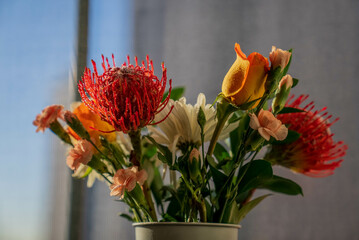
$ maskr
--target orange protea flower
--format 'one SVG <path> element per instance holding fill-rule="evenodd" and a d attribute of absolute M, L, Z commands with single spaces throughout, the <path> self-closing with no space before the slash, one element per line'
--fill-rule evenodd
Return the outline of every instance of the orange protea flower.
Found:
<path fill-rule="evenodd" d="M 265 82 L 267 78 L 267 73 L 269 70 L 269 63 L 267 59 L 260 54 L 255 52 L 251 53 L 247 58 L 245 54 L 241 51 L 240 45 L 237 42 L 235 45 L 235 50 L 237 57 L 235 61 L 227 73 L 223 81 L 222 86 L 222 92 L 225 97 L 230 99 L 231 102 L 238 106 L 257 99 L 262 97 L 265 92 Z M 258 105 L 259 101 L 257 101 L 249 108 L 252 109 Z"/>
<path fill-rule="evenodd" d="M 111 142 L 116 140 L 116 133 L 112 131 L 115 129 L 111 125 L 104 121 L 102 121 L 100 117 L 96 114 L 92 112 L 88 109 L 84 103 L 80 103 L 79 105 L 74 108 L 73 112 L 77 117 L 83 125 L 90 135 L 91 138 L 95 140 L 95 143 L 98 147 L 100 144 L 99 136 L 101 135 L 104 136 L 107 140 Z M 68 128 L 69 133 L 77 139 L 80 139 L 74 131 L 70 128 Z M 101 130 L 103 132 L 101 132 L 97 130 Z"/>
<path fill-rule="evenodd" d="M 142 61 L 142 66 L 138 65 L 137 57 L 135 57 L 135 65 L 130 64 L 130 57 L 127 58 L 127 64 L 125 63 L 120 67 L 116 67 L 114 57 L 112 54 L 113 66 L 111 67 L 107 58 L 102 57 L 103 61 L 102 65 L 104 72 L 101 76 L 97 70 L 96 63 L 92 61 L 94 72 L 92 73 L 90 69 L 86 68 L 84 75 L 78 85 L 79 92 L 85 105 L 94 113 L 100 116 L 102 120 L 107 122 L 113 126 L 116 131 L 122 131 L 125 133 L 136 130 L 152 123 L 155 115 L 164 109 L 170 98 L 170 93 L 162 103 L 167 81 L 167 71 L 162 63 L 162 77 L 160 81 L 154 74 L 152 59 L 151 61 L 147 55 L 146 64 Z M 169 92 L 171 92 L 171 80 L 169 80 L 170 87 Z M 163 119 L 159 121 L 163 121 L 168 115 Z M 101 129 L 98 130 L 105 132 Z"/>
<path fill-rule="evenodd" d="M 314 103 L 312 102 L 303 107 L 300 106 L 309 96 L 301 95 L 291 103 L 290 102 L 294 97 L 293 95 L 287 102 L 286 106 L 289 107 L 305 110 L 305 112 L 290 113 L 277 115 L 277 118 L 287 125 L 289 129 L 298 132 L 300 135 L 299 139 L 289 144 L 277 145 L 272 145 L 271 149 L 267 154 L 265 158 L 275 164 L 279 164 L 292 170 L 313 177 L 324 177 L 333 174 L 334 170 L 338 167 L 343 160 L 341 158 L 346 155 L 347 146 L 342 141 L 336 142 L 333 139 L 333 135 L 329 129 L 338 119 L 338 118 L 331 122 L 328 121 L 333 117 L 326 112 L 326 107 L 319 110 L 314 110 Z"/>

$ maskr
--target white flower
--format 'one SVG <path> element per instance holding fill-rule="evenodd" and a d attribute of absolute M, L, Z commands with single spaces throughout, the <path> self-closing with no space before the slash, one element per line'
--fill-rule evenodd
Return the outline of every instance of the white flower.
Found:
<path fill-rule="evenodd" d="M 178 150 L 178 146 L 182 144 L 195 144 L 198 148 L 201 144 L 201 130 L 197 120 L 199 109 L 201 106 L 206 118 L 206 123 L 204 127 L 204 142 L 210 141 L 217 123 L 215 108 L 210 105 L 212 104 L 206 104 L 206 99 L 204 94 L 200 93 L 197 98 L 197 102 L 194 106 L 190 104 L 186 104 L 186 100 L 184 97 L 177 101 L 170 100 L 165 109 L 156 115 L 155 121 L 161 120 L 167 115 L 173 105 L 173 109 L 167 119 L 157 125 L 159 129 L 148 125 L 148 129 L 152 134 L 152 136 L 157 143 L 167 145 L 174 154 Z M 228 134 L 236 127 L 235 123 L 230 125 L 226 124 L 221 133 L 219 139 L 223 139 L 228 137 Z"/>

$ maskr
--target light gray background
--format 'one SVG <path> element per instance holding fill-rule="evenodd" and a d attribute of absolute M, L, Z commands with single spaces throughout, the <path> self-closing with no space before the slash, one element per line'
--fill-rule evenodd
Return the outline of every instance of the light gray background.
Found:
<path fill-rule="evenodd" d="M 191 103 L 195 101 L 197 94 L 201 92 L 206 94 L 208 101 L 212 101 L 221 90 L 221 81 L 235 59 L 234 43 L 238 42 L 247 56 L 255 50 L 267 57 L 272 45 L 285 49 L 293 48 L 293 61 L 289 72 L 301 81 L 293 93 L 300 94 L 309 94 L 319 108 L 327 106 L 330 112 L 342 119 L 332 127 L 336 140 L 344 140 L 350 147 L 341 168 L 337 169 L 334 175 L 327 178 L 317 179 L 296 175 L 283 169 L 275 170 L 299 182 L 304 190 L 304 197 L 293 197 L 282 195 L 276 195 L 265 200 L 243 221 L 239 239 L 327 239 L 359 239 L 359 187 L 358 134 L 358 89 L 359 21 L 359 1 L 308 1 L 270 1 L 266 0 L 250 1 L 218 1 L 214 0 L 200 1 L 164 1 L 135 1 L 135 53 L 141 58 L 148 54 L 158 63 L 164 60 L 168 70 L 168 74 L 177 86 L 187 86 L 186 95 Z"/>
<path fill-rule="evenodd" d="M 279 1 L 258 0 L 252 1 L 220 1 L 212 0 L 200 1 L 150 0 L 144 1 L 136 0 L 134 6 L 134 53 L 142 60 L 147 53 L 154 61 L 156 70 L 160 69 L 159 63 L 164 60 L 175 86 L 187 86 L 186 95 L 189 102 L 194 103 L 198 93 L 205 93 L 210 103 L 221 90 L 221 83 L 225 74 L 235 59 L 234 42 L 240 43 L 243 51 L 248 55 L 255 50 L 267 57 L 272 45 L 285 49 L 293 48 L 293 60 L 289 74 L 301 80 L 294 92 L 298 94 L 309 94 L 319 108 L 327 106 L 330 112 L 342 119 L 332 127 L 336 140 L 343 140 L 350 146 L 341 168 L 337 169 L 334 175 L 327 178 L 315 179 L 300 175 L 295 175 L 284 169 L 276 169 L 277 173 L 293 179 L 302 185 L 305 197 L 294 197 L 283 195 L 275 195 L 267 199 L 243 220 L 239 239 L 287 239 L 296 240 L 315 239 L 320 240 L 359 239 L 359 197 L 358 124 L 358 91 L 359 21 L 359 1 L 344 0 L 340 1 L 308 1 Z M 116 203 L 108 196 L 108 188 L 98 185 L 90 190 L 92 210 L 88 213 L 88 239 L 134 239 L 134 233 L 129 222 L 114 215 L 123 205 Z"/>

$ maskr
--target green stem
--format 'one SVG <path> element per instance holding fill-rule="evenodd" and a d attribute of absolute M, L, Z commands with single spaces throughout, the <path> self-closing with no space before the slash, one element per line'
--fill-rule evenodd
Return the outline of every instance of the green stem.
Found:
<path fill-rule="evenodd" d="M 133 148 L 133 157 L 131 161 L 134 165 L 138 167 L 138 171 L 142 169 L 141 164 L 142 153 L 141 136 L 141 132 L 142 131 L 139 130 L 135 131 L 130 131 L 128 134 L 130 137 Z M 147 181 L 145 181 L 142 187 L 143 192 L 149 209 L 148 209 L 149 214 L 153 221 L 158 221 L 150 189 Z"/>
<path fill-rule="evenodd" d="M 222 118 L 218 120 L 217 124 L 211 139 L 209 147 L 207 153 L 207 155 L 211 156 L 213 153 L 217 142 L 221 132 L 230 114 L 227 114 L 222 117 Z"/>
<path fill-rule="evenodd" d="M 113 166 L 113 161 L 99 149 L 94 142 L 90 139 L 88 140 L 97 151 Z"/>

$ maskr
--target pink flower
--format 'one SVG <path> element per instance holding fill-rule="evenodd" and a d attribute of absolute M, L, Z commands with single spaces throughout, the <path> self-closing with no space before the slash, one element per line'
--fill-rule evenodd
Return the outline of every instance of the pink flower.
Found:
<path fill-rule="evenodd" d="M 293 85 L 293 78 L 288 74 L 284 76 L 279 83 L 279 89 L 281 89 L 284 85 L 285 89 L 290 89 Z"/>
<path fill-rule="evenodd" d="M 281 69 L 282 70 L 287 66 L 291 56 L 291 52 L 282 50 L 283 49 L 278 49 L 274 46 L 272 46 L 272 50 L 269 55 L 269 56 L 271 63 L 272 68 L 275 69 L 279 66 Z"/>
<path fill-rule="evenodd" d="M 58 118 L 63 119 L 63 108 L 65 108 L 61 105 L 51 105 L 42 110 L 42 112 L 35 117 L 37 118 L 33 121 L 33 125 L 34 125 L 38 127 L 36 131 L 37 132 L 41 131 L 44 132 L 46 128 L 49 128 L 51 123 L 55 122 L 57 119 Z"/>
<path fill-rule="evenodd" d="M 111 192 L 110 195 L 113 196 L 120 196 L 122 199 L 125 192 L 125 190 L 130 192 L 131 191 L 135 188 L 136 184 L 143 185 L 147 178 L 147 174 L 145 170 L 140 170 L 139 172 L 137 167 L 133 167 L 131 168 L 123 169 L 119 169 L 116 173 L 113 178 L 113 183 L 110 187 Z"/>
<path fill-rule="evenodd" d="M 283 140 L 287 137 L 288 133 L 288 129 L 283 125 L 281 121 L 275 118 L 273 114 L 269 111 L 261 109 L 258 115 L 258 117 L 254 114 L 250 114 L 250 122 L 249 124 L 252 129 L 257 130 L 262 137 L 268 141 L 271 135 L 273 137 L 277 140 Z"/>
<path fill-rule="evenodd" d="M 81 163 L 85 165 L 92 159 L 93 153 L 93 148 L 90 142 L 89 142 L 85 140 L 79 140 L 75 145 L 70 151 L 66 161 L 68 166 L 73 170 L 77 170 Z"/>

